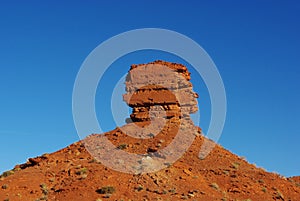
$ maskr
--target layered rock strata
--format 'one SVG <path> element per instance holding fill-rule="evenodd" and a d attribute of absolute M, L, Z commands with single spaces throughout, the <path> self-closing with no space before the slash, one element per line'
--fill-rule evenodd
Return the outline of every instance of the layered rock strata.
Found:
<path fill-rule="evenodd" d="M 155 118 L 160 117 L 169 119 L 173 117 L 184 118 L 189 118 L 190 114 L 194 113 L 198 110 L 197 103 L 198 94 L 193 91 L 191 82 L 189 82 L 190 78 L 190 74 L 184 65 L 161 61 L 156 61 L 151 63 L 146 64 L 132 65 L 126 78 L 126 92 L 123 96 L 124 101 L 133 109 L 130 116 L 132 121 L 135 122 L 149 121 L 152 117 Z"/>

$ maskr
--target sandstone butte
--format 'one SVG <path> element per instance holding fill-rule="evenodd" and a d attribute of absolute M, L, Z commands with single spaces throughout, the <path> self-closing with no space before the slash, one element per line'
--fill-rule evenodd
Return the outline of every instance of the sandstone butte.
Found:
<path fill-rule="evenodd" d="M 123 97 L 124 101 L 132 108 L 132 115 L 126 121 L 126 125 L 103 134 L 93 134 L 84 139 L 56 152 L 29 159 L 26 164 L 16 165 L 14 169 L 3 173 L 0 179 L 0 201 L 35 201 L 39 200 L 76 201 L 104 201 L 108 200 L 117 201 L 130 201 L 156 200 L 171 201 L 182 200 L 205 201 L 271 201 L 275 200 L 300 201 L 300 177 L 286 178 L 278 174 L 267 172 L 263 169 L 248 163 L 245 159 L 234 154 L 217 144 L 205 158 L 199 158 L 199 153 L 201 146 L 206 138 L 202 135 L 199 127 L 194 126 L 189 115 L 197 111 L 197 101 L 198 95 L 193 91 L 190 79 L 190 74 L 184 65 L 160 61 L 156 61 L 148 64 L 132 65 L 126 79 L 126 93 Z M 169 145 L 182 127 L 186 134 L 194 137 L 191 145 L 178 160 L 173 163 L 165 163 L 163 168 L 155 172 L 147 172 L 148 166 L 139 161 L 141 165 L 128 168 L 132 173 L 117 171 L 104 165 L 97 156 L 102 154 L 97 148 L 99 140 L 106 138 L 114 145 L 116 150 L 139 155 L 148 158 L 163 158 L 164 152 L 158 153 Z M 119 159 L 120 163 L 116 168 L 126 168 L 127 162 Z M 111 154 L 107 160 L 113 160 L 119 154 Z M 180 150 L 180 143 L 175 145 Z M 156 124 L 150 124 L 157 119 Z M 174 73 L 169 73 L 167 69 L 171 70 Z M 134 160 L 128 162 L 134 164 Z"/>

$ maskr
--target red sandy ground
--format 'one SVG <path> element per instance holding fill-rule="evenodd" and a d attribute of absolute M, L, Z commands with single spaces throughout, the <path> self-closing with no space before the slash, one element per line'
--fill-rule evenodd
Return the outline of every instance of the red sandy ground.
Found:
<path fill-rule="evenodd" d="M 12 171 L 0 178 L 0 201 L 28 201 L 44 200 L 71 201 L 103 201 L 110 200 L 123 201 L 162 200 L 166 201 L 181 200 L 211 201 L 215 200 L 224 201 L 262 201 L 283 200 L 300 201 L 300 177 L 286 178 L 274 173 L 270 173 L 249 163 L 242 158 L 235 155 L 218 145 L 213 150 L 205 159 L 199 160 L 198 153 L 205 137 L 198 135 L 192 145 L 182 158 L 170 166 L 155 173 L 136 175 L 122 173 L 109 169 L 93 159 L 80 141 L 54 153 L 31 159 L 25 164 L 19 165 Z M 135 139 L 125 136 L 116 129 L 105 134 L 115 145 L 126 142 L 128 146 L 125 150 L 132 152 L 139 152 L 145 145 L 137 143 Z M 100 189 L 109 185 L 114 191 L 101 194 Z M 168 142 L 168 135 L 164 140 Z M 156 142 L 152 141 L 148 146 Z"/>

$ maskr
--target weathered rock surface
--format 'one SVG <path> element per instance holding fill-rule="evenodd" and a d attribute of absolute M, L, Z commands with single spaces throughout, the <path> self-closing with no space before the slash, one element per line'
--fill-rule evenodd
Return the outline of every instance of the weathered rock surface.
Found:
<path fill-rule="evenodd" d="M 191 113 L 194 113 L 198 110 L 197 103 L 198 94 L 193 91 L 191 82 L 189 82 L 190 78 L 190 74 L 185 66 L 178 64 L 160 61 L 156 61 L 148 64 L 132 65 L 126 79 L 126 89 L 127 93 L 123 96 L 124 101 L 131 107 L 134 109 L 130 117 L 134 122 L 141 121 L 149 121 L 151 118 L 150 111 L 156 115 L 155 117 L 160 116 L 167 118 L 177 117 L 180 118 L 188 118 Z M 160 107 L 153 107 L 158 106 Z"/>

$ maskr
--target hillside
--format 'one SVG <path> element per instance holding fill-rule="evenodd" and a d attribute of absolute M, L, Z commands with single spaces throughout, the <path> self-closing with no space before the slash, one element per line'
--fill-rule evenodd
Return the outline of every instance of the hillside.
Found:
<path fill-rule="evenodd" d="M 199 148 L 203 140 L 203 136 L 199 135 L 195 139 L 194 143 L 181 159 L 169 167 L 155 173 L 139 174 L 138 175 L 123 173 L 112 170 L 95 161 L 83 146 L 82 141 L 73 144 L 59 151 L 29 160 L 26 164 L 16 166 L 11 175 L 1 178 L 0 185 L 0 200 L 10 199 L 8 200 L 72 200 L 76 201 L 89 200 L 93 201 L 98 199 L 105 200 L 192 200 L 250 200 L 254 201 L 269 200 L 289 200 L 296 201 L 300 200 L 300 187 L 299 178 L 287 179 L 277 174 L 267 172 L 248 163 L 243 159 L 231 153 L 218 145 L 213 150 L 205 159 L 201 160 L 198 157 Z M 126 141 L 128 144 L 128 149 L 134 149 L 135 145 L 123 136 L 117 135 L 119 139 L 112 141 L 116 144 Z M 111 138 L 114 138 L 118 130 L 114 130 L 105 134 Z M 110 193 L 109 189 L 101 191 L 99 190 L 109 186 L 115 191 Z"/>
<path fill-rule="evenodd" d="M 99 201 L 103 200 L 122 201 L 150 201 L 161 200 L 165 201 L 184 200 L 207 201 L 271 201 L 275 200 L 300 201 L 300 177 L 286 178 L 277 174 L 267 172 L 263 169 L 259 168 L 204 137 L 200 128 L 193 125 L 189 115 L 197 111 L 197 102 L 198 94 L 194 93 L 190 81 L 190 74 L 184 65 L 160 61 L 132 66 L 126 79 L 126 93 L 123 98 L 126 103 L 133 109 L 130 118 L 125 125 L 103 134 L 92 134 L 84 139 L 56 152 L 29 159 L 27 163 L 18 165 L 12 170 L 3 173 L 0 178 L 0 201 L 35 201 L 39 200 L 60 201 Z M 206 157 L 200 158 L 199 154 L 205 141 L 213 147 Z M 163 67 L 171 68 L 171 73 Z"/>

